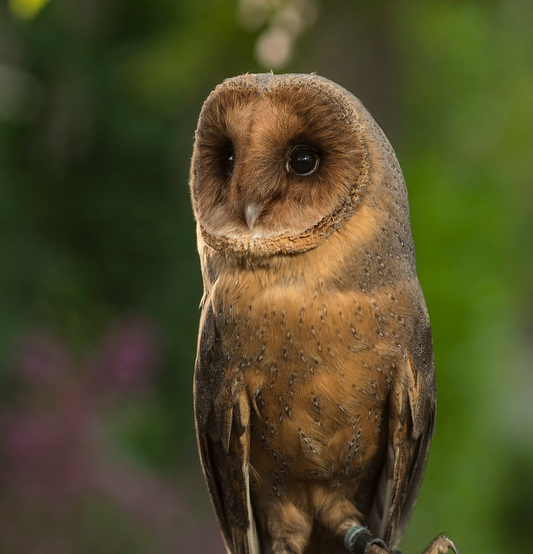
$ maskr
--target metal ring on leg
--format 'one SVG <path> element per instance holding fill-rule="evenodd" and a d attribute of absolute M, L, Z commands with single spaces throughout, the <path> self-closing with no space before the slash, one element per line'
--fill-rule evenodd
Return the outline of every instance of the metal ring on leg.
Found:
<path fill-rule="evenodd" d="M 386 550 L 386 544 L 380 539 L 375 538 L 366 527 L 360 526 L 354 526 L 345 533 L 344 544 L 347 550 L 353 554 L 365 554 L 371 545 L 376 545 Z"/>

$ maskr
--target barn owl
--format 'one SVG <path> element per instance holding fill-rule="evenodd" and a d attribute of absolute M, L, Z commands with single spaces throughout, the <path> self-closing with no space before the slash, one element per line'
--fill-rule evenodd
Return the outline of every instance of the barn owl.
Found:
<path fill-rule="evenodd" d="M 224 81 L 211 93 L 202 108 L 196 132 L 190 183 L 204 287 L 195 378 L 195 413 L 198 444 L 206 481 L 229 554 L 313 554 L 393 552 L 406 529 L 424 472 L 435 421 L 436 394 L 430 323 L 416 273 L 406 189 L 396 156 L 388 140 L 358 99 L 338 85 L 317 75 L 248 74 Z M 457 552 L 454 544 L 441 534 L 426 548 L 426 554 Z"/>

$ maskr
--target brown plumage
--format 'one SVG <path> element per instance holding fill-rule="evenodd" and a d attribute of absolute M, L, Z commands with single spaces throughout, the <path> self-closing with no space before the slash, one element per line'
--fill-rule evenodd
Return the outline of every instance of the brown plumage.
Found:
<path fill-rule="evenodd" d="M 393 550 L 407 527 L 422 478 L 434 427 L 436 398 L 430 322 L 416 274 L 405 183 L 393 150 L 380 128 L 356 98 L 339 86 L 317 75 L 245 75 L 225 81 L 206 100 L 198 122 L 190 181 L 204 285 L 204 293 L 195 380 L 195 410 L 199 448 L 207 483 L 228 551 L 233 554 L 331 554 L 344 551 L 343 540 L 348 529 L 363 525 Z M 440 536 L 428 552 L 446 552 L 454 544 Z M 352 550 L 362 553 L 368 542 Z M 368 551 L 384 552 L 377 544 Z"/>

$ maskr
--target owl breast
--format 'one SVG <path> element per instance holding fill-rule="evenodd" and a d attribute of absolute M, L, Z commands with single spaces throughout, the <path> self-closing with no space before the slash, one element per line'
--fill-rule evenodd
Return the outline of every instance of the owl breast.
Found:
<path fill-rule="evenodd" d="M 388 320 L 396 315 L 389 295 L 383 292 L 370 295 L 353 291 L 341 291 L 314 275 L 312 287 L 303 275 L 292 284 L 265 284 L 265 276 L 250 271 L 225 284 L 218 282 L 216 307 L 222 340 L 230 360 L 226 378 L 234 398 L 244 391 L 252 407 L 251 446 L 251 465 L 261 477 L 261 485 L 275 489 L 285 475 L 293 479 L 325 481 L 333 485 L 354 477 L 354 484 L 371 465 L 373 458 L 384 455 L 386 439 L 386 405 L 394 368 L 402 355 L 389 329 Z"/>

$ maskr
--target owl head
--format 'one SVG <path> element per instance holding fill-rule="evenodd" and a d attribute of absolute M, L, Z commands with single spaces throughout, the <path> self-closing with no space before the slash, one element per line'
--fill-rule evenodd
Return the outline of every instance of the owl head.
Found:
<path fill-rule="evenodd" d="M 405 188 L 392 148 L 378 126 L 356 98 L 337 84 L 316 75 L 298 75 L 248 74 L 226 80 L 213 91 L 204 103 L 196 132 L 190 183 L 194 209 L 201 237 L 207 245 L 218 251 L 257 256 L 303 252 L 318 246 L 330 235 L 344 226 L 353 216 L 371 184 L 377 180 L 386 194 L 387 185 L 383 186 L 383 176 L 392 166 L 394 174 L 388 187 L 406 207 Z"/>

